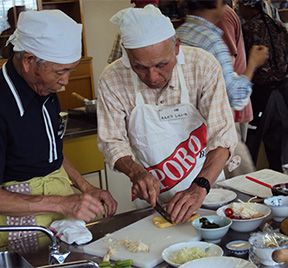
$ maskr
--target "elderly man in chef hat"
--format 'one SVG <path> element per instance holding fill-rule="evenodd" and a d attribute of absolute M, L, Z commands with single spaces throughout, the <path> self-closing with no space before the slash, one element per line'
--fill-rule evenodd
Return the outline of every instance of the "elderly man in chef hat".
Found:
<path fill-rule="evenodd" d="M 133 197 L 138 206 L 141 201 L 155 206 L 157 198 L 167 203 L 167 211 L 175 223 L 185 222 L 201 205 L 212 184 L 216 181 L 229 157 L 238 143 L 231 111 L 227 96 L 221 68 L 213 56 L 201 49 L 189 47 L 179 47 L 180 40 L 175 39 L 175 31 L 169 18 L 162 15 L 158 8 L 152 5 L 148 5 L 143 8 L 130 8 L 122 10 L 111 18 L 112 23 L 120 26 L 121 36 L 125 50 L 122 59 L 107 66 L 100 78 L 98 90 L 98 145 L 110 167 L 127 175 L 131 181 Z"/>
<path fill-rule="evenodd" d="M 49 227 L 53 221 L 66 217 L 87 221 L 106 213 L 103 204 L 107 206 L 109 216 L 115 213 L 117 204 L 110 194 L 89 184 L 72 165 L 62 152 L 62 131 L 60 114 L 60 105 L 56 93 L 61 87 L 67 85 L 70 74 L 80 62 L 81 54 L 81 41 L 82 25 L 77 23 L 61 11 L 57 10 L 31 11 L 22 12 L 19 17 L 17 28 L 7 42 L 14 45 L 14 56 L 3 65 L 0 74 L 1 91 L 0 98 L 0 179 L 1 188 L 0 194 L 0 225 L 40 225 Z M 2 245 L 7 243 L 7 234 L 2 232 L 0 239 Z M 14 239 L 13 234 L 8 233 L 8 239 L 11 247 Z M 71 185 L 79 189 L 82 194 L 74 194 Z"/>

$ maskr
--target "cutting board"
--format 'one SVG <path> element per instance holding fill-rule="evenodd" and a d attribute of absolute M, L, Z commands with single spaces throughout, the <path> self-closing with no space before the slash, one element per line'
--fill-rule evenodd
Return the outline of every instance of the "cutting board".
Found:
<path fill-rule="evenodd" d="M 169 246 L 180 242 L 199 241 L 200 238 L 190 222 L 167 228 L 161 229 L 155 226 L 152 221 L 153 217 L 160 215 L 155 213 L 111 234 L 89 244 L 83 247 L 85 253 L 102 257 L 106 254 L 110 245 L 116 244 L 117 253 L 109 259 L 115 261 L 120 260 L 133 259 L 133 265 L 145 268 L 150 268 L 155 266 L 163 261 L 161 254 L 164 249 Z M 129 251 L 121 244 L 117 243 L 117 239 L 127 239 L 134 241 L 141 241 L 151 248 L 149 252 L 133 253 Z M 112 242 L 107 242 L 108 238 L 112 238 Z"/>

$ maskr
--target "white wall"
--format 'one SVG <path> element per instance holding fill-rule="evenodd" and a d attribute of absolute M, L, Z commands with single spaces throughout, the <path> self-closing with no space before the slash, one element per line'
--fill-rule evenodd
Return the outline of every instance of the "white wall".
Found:
<path fill-rule="evenodd" d="M 93 57 L 93 70 L 95 90 L 97 87 L 97 81 L 103 70 L 107 64 L 107 60 L 112 48 L 116 34 L 119 32 L 119 27 L 113 24 L 108 20 L 121 9 L 135 6 L 130 4 L 130 0 L 83 0 L 83 9 L 84 25 L 87 49 L 87 55 Z M 128 211 L 133 210 L 131 199 L 131 188 L 129 178 L 122 174 L 111 171 L 107 166 L 108 182 L 108 188 L 112 195 L 118 203 L 117 214 Z"/>
<path fill-rule="evenodd" d="M 113 24 L 108 20 L 121 9 L 135 6 L 130 4 L 130 0 L 83 0 L 83 9 L 84 25 L 86 38 L 87 52 L 88 56 L 93 57 L 93 69 L 95 89 L 97 88 L 97 82 L 100 75 L 107 64 L 107 60 L 111 50 L 116 35 L 119 31 L 119 27 Z"/>

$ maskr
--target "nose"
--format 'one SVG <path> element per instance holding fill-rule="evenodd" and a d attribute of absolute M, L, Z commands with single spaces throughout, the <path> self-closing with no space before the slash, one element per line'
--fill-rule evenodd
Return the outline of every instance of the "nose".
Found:
<path fill-rule="evenodd" d="M 68 84 L 70 75 L 70 72 L 67 72 L 61 76 L 59 80 L 59 84 L 63 85 L 61 86 L 66 86 Z"/>
<path fill-rule="evenodd" d="M 159 76 L 159 74 L 157 70 L 157 68 L 153 67 L 152 67 L 148 69 L 148 75 L 147 73 L 148 79 L 149 79 L 151 83 L 155 83 L 157 80 Z"/>

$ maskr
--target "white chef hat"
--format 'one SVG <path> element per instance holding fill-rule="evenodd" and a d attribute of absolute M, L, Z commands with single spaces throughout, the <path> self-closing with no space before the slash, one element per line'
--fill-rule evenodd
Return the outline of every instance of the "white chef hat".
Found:
<path fill-rule="evenodd" d="M 113 16 L 110 20 L 113 23 L 120 26 L 121 37 L 125 48 L 130 49 L 145 47 L 151 45 L 161 42 L 175 35 L 175 30 L 169 18 L 163 15 L 159 9 L 153 5 L 149 4 L 142 8 L 128 8 L 120 11 Z"/>
<path fill-rule="evenodd" d="M 60 10 L 43 10 L 41 11 L 26 11 L 20 13 L 17 28 L 14 33 L 10 37 L 7 42 L 14 44 L 13 51 L 24 51 L 32 53 L 43 60 L 63 64 L 73 63 L 81 58 L 82 42 L 81 43 L 82 25 L 77 23 L 71 18 Z"/>

